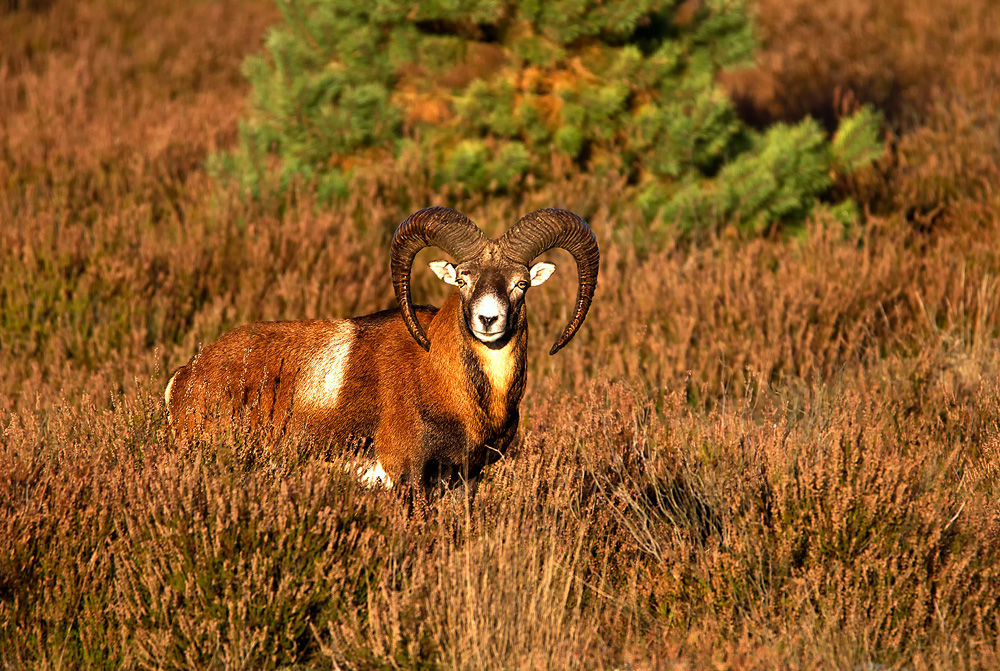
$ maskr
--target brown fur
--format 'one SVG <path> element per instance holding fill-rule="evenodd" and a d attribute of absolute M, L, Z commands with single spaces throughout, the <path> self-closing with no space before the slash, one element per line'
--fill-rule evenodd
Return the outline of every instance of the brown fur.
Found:
<path fill-rule="evenodd" d="M 352 319 L 255 323 L 234 329 L 213 342 L 173 375 L 168 395 L 168 408 L 177 438 L 184 441 L 233 425 L 276 441 L 291 432 L 340 443 L 352 438 L 372 438 L 375 455 L 394 482 L 408 479 L 428 483 L 437 467 L 458 466 L 466 477 L 474 477 L 505 450 L 517 431 L 519 402 L 524 391 L 527 327 L 524 309 L 517 311 L 515 328 L 503 346 L 494 349 L 471 337 L 463 318 L 460 296 L 456 291 L 439 311 L 421 307 L 417 312 L 433 344 L 426 353 L 410 335 L 397 309 Z M 342 368 L 335 361 L 347 353 Z"/>

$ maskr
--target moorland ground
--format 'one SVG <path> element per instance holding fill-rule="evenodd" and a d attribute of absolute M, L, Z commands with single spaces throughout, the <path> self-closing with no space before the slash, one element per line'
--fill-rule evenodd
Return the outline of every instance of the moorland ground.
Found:
<path fill-rule="evenodd" d="M 647 224 L 615 177 L 579 174 L 517 199 L 467 197 L 458 206 L 494 235 L 530 209 L 559 204 L 588 218 L 602 246 L 602 269 L 594 307 L 575 341 L 553 358 L 545 352 L 568 316 L 575 284 L 569 258 L 556 252 L 557 276 L 528 296 L 532 337 L 521 436 L 470 501 L 404 505 L 396 494 L 363 489 L 338 466 L 338 454 L 290 444 L 274 450 L 230 435 L 184 451 L 168 435 L 160 396 L 168 373 L 229 327 L 259 319 L 338 317 L 385 309 L 395 303 L 386 270 L 389 237 L 408 211 L 447 198 L 416 171 L 389 169 L 359 175 L 347 202 L 317 209 L 304 189 L 275 208 L 255 204 L 211 181 L 204 160 L 233 142 L 248 90 L 238 67 L 278 15 L 272 2 L 15 2 L 0 6 L 0 656 L 4 668 L 857 668 L 962 669 L 1000 666 L 1000 351 L 1000 169 L 1000 8 L 986 0 L 813 3 L 760 0 L 754 5 L 763 44 L 758 69 L 725 77 L 745 116 L 758 124 L 810 114 L 827 122 L 859 102 L 871 102 L 887 114 L 886 151 L 877 167 L 836 187 L 857 201 L 865 215 L 852 227 L 817 219 L 798 230 L 750 240 L 726 228 L 683 239 Z M 447 294 L 428 272 L 415 278 L 415 293 L 437 305 Z"/>

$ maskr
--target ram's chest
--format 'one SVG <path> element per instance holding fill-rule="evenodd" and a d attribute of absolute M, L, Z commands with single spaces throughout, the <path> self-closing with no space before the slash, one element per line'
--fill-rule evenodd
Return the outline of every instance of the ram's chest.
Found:
<path fill-rule="evenodd" d="M 489 424 L 495 429 L 505 424 L 512 406 L 516 406 L 519 400 L 520 390 L 523 386 L 523 367 L 519 365 L 514 346 L 496 350 L 483 346 L 475 346 L 474 351 L 474 360 L 478 373 L 479 401 Z"/>

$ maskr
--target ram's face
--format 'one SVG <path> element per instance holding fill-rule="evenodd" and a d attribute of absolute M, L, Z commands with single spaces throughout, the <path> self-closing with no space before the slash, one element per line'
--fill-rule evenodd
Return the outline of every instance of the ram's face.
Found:
<path fill-rule="evenodd" d="M 497 264 L 469 261 L 456 265 L 443 261 L 436 261 L 428 264 L 440 279 L 459 288 L 465 322 L 472 334 L 481 342 L 489 344 L 502 342 L 509 336 L 517 321 L 527 288 L 544 283 L 555 270 L 555 266 L 548 263 L 537 263 L 530 268 L 517 264 Z"/>

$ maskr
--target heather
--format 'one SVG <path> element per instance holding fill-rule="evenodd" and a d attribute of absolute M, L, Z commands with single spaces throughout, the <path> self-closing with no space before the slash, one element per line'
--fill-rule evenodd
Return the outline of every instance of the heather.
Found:
<path fill-rule="evenodd" d="M 0 657 L 4 668 L 549 668 L 722 669 L 995 668 L 1000 660 L 999 357 L 1000 291 L 997 101 L 997 10 L 989 2 L 917 3 L 758 3 L 752 7 L 762 43 L 757 68 L 722 77 L 747 122 L 760 127 L 810 114 L 826 127 L 866 103 L 885 114 L 884 152 L 875 166 L 837 182 L 834 197 L 854 200 L 860 214 L 848 224 L 820 212 L 795 229 L 758 235 L 726 223 L 695 237 L 651 226 L 626 174 L 575 167 L 523 193 L 483 195 L 440 184 L 420 166 L 387 159 L 354 176 L 344 199 L 328 206 L 304 183 L 268 204 L 211 178 L 208 156 L 236 147 L 251 88 L 239 69 L 280 15 L 272 2 L 173 5 L 96 1 L 9 4 L 0 10 Z M 363 488 L 345 472 L 337 450 L 305 444 L 262 445 L 238 436 L 218 436 L 195 448 L 181 448 L 169 437 L 161 393 L 170 372 L 225 329 L 257 319 L 339 317 L 393 306 L 386 258 L 391 231 L 413 207 L 452 201 L 494 235 L 530 209 L 557 205 L 587 217 L 602 248 L 601 277 L 591 313 L 575 340 L 554 358 L 546 350 L 567 320 L 576 287 L 568 255 L 552 253 L 557 275 L 528 295 L 531 340 L 521 434 L 507 458 L 491 467 L 475 498 L 418 499 Z M 447 290 L 428 273 L 416 272 L 417 299 L 439 305 Z"/>

